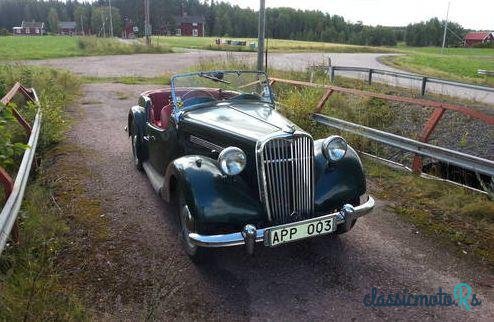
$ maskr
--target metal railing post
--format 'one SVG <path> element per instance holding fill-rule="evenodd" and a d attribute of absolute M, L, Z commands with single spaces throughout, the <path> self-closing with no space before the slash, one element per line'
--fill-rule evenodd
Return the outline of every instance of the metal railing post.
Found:
<path fill-rule="evenodd" d="M 425 96 L 426 91 L 427 77 L 423 77 L 422 79 L 421 92 L 421 96 Z"/>
<path fill-rule="evenodd" d="M 372 83 L 373 69 L 370 68 L 368 74 L 368 84 L 371 85 Z"/>
<path fill-rule="evenodd" d="M 335 70 L 333 66 L 331 66 L 329 67 L 330 75 L 330 82 L 333 83 L 335 82 Z"/>

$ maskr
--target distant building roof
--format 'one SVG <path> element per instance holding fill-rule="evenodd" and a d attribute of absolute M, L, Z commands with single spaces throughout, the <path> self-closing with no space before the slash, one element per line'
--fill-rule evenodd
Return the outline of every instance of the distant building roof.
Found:
<path fill-rule="evenodd" d="M 481 41 L 487 38 L 491 35 L 491 32 L 470 32 L 465 36 L 465 40 L 477 40 Z"/>
<path fill-rule="evenodd" d="M 186 15 L 188 16 L 181 16 L 175 17 L 177 24 L 186 23 L 205 23 L 205 17 L 203 16 L 190 16 Z"/>
<path fill-rule="evenodd" d="M 24 28 L 44 28 L 44 23 L 42 22 L 33 22 L 35 21 L 30 22 L 26 21 L 22 21 L 22 23 L 21 27 Z"/>
<path fill-rule="evenodd" d="M 67 21 L 65 22 L 59 22 L 58 26 L 59 26 L 60 29 L 75 29 L 76 27 L 76 22 L 72 21 Z"/>

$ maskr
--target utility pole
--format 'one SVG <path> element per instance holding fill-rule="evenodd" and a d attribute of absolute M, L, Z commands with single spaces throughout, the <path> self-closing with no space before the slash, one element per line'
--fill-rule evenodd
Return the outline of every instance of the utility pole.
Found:
<path fill-rule="evenodd" d="M 447 12 L 446 19 L 444 27 L 443 39 L 441 53 L 442 55 L 445 47 L 447 31 L 448 22 L 449 16 L 450 2 L 448 2 L 448 7 Z"/>
<path fill-rule="evenodd" d="M 150 0 L 144 0 L 145 12 L 145 35 L 147 47 L 151 45 L 150 33 L 151 34 L 150 15 Z"/>
<path fill-rule="evenodd" d="M 110 35 L 113 39 L 114 35 L 113 28 L 112 9 L 111 0 L 109 0 L 109 7 L 110 23 Z"/>
<path fill-rule="evenodd" d="M 106 38 L 106 33 L 105 22 L 105 18 L 103 14 L 103 10 L 101 13 L 102 25 L 102 29 L 103 37 Z"/>
<path fill-rule="evenodd" d="M 80 17 L 81 23 L 82 35 L 85 36 L 84 25 L 83 21 L 83 17 L 82 13 Z"/>
<path fill-rule="evenodd" d="M 264 63 L 263 58 L 264 50 L 265 28 L 265 21 L 266 17 L 265 10 L 265 0 L 260 0 L 259 20 L 258 29 L 258 51 L 257 64 L 257 68 L 260 72 L 264 70 Z"/>

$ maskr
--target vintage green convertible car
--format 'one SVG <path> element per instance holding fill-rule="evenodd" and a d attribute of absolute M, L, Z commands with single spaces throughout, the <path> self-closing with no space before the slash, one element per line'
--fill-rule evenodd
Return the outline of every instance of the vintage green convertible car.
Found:
<path fill-rule="evenodd" d="M 371 211 L 375 201 L 366 194 L 366 183 L 360 159 L 354 150 L 339 135 L 317 140 L 277 112 L 272 90 L 265 73 L 246 71 L 213 71 L 177 75 L 172 78 L 170 87 L 141 93 L 137 106 L 131 108 L 128 117 L 128 129 L 132 144 L 133 158 L 137 168 L 145 171 L 154 189 L 167 201 L 175 203 L 185 252 L 194 259 L 211 247 L 246 245 L 247 251 L 252 254 L 256 241 L 271 247 L 298 240 L 335 232 L 342 233 L 349 231 L 359 217 Z"/>

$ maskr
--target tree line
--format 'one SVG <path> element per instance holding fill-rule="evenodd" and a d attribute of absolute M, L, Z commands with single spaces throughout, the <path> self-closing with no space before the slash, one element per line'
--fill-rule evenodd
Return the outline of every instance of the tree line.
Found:
<path fill-rule="evenodd" d="M 298 10 L 291 8 L 269 8 L 266 12 L 268 38 L 318 41 L 378 46 L 393 46 L 402 41 L 411 46 L 441 46 L 444 24 L 437 17 L 425 22 L 410 24 L 405 27 L 368 26 L 360 22 L 352 23 L 339 16 L 312 10 Z M 257 37 L 258 12 L 227 3 L 210 0 L 151 0 L 151 22 L 153 34 L 169 34 L 174 32 L 176 27 L 176 17 L 184 14 L 205 16 L 205 27 L 206 35 L 222 37 Z M 108 0 L 99 0 L 92 3 L 74 0 L 61 1 L 53 0 L 48 1 L 38 0 L 0 0 L 0 27 L 11 31 L 12 27 L 20 25 L 22 20 L 29 21 L 33 20 L 46 22 L 49 32 L 57 33 L 58 21 L 76 21 L 78 31 L 84 30 L 86 34 L 104 35 L 109 31 L 109 15 Z M 118 36 L 122 30 L 124 17 L 132 20 L 140 30 L 144 30 L 144 10 L 143 1 L 133 0 L 112 0 L 112 10 L 114 34 Z M 447 45 L 457 45 L 467 31 L 456 23 L 449 23 L 449 30 L 447 40 Z"/>

